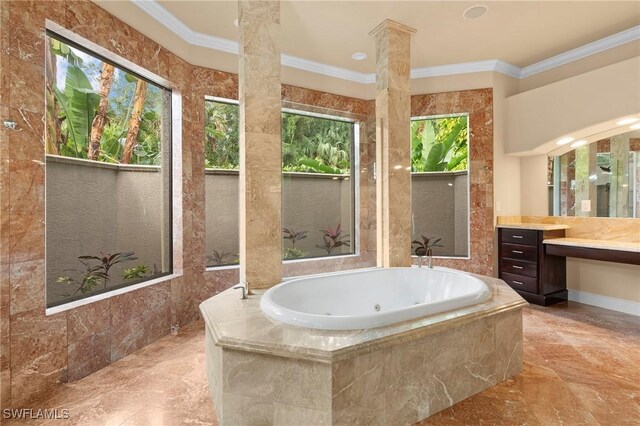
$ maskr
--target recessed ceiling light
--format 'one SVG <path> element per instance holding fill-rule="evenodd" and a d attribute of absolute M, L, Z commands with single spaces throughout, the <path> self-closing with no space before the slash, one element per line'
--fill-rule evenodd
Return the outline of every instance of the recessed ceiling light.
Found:
<path fill-rule="evenodd" d="M 365 53 L 361 52 L 357 52 L 351 55 L 352 59 L 357 61 L 361 61 L 367 58 L 369 56 Z"/>
<path fill-rule="evenodd" d="M 236 18 L 233 22 L 234 25 L 237 29 L 239 26 L 239 20 L 237 19 Z"/>
<path fill-rule="evenodd" d="M 631 125 L 630 128 L 630 129 L 635 130 L 640 129 L 640 123 L 636 123 L 638 124 Z"/>
<path fill-rule="evenodd" d="M 572 137 L 566 137 L 557 141 L 556 144 L 560 146 L 565 145 L 569 143 L 574 141 L 574 138 Z"/>
<path fill-rule="evenodd" d="M 575 148 L 580 147 L 587 144 L 587 141 L 585 140 L 580 140 L 575 142 L 570 145 L 571 148 Z"/>
<path fill-rule="evenodd" d="M 640 119 L 636 118 L 630 117 L 631 118 L 626 118 L 617 122 L 616 124 L 620 126 L 627 125 L 633 123 L 634 123 Z"/>
<path fill-rule="evenodd" d="M 467 19 L 474 19 L 478 18 L 482 16 L 488 11 L 488 7 L 484 5 L 476 5 L 471 7 L 470 7 L 463 12 L 463 17 Z"/>

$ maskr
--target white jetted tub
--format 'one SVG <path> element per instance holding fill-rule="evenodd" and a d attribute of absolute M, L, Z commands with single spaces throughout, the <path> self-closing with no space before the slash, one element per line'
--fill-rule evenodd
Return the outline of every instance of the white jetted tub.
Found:
<path fill-rule="evenodd" d="M 283 282 L 267 290 L 261 299 L 260 306 L 263 312 L 271 318 L 288 324 L 316 329 L 339 330 L 368 329 L 435 314 L 483 302 L 489 298 L 489 289 L 483 281 L 463 272 L 440 268 L 389 268 L 347 272 L 295 279 Z"/>

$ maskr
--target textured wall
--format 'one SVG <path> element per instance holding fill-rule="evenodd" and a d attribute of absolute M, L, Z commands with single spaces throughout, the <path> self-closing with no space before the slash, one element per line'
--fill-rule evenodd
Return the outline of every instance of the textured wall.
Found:
<path fill-rule="evenodd" d="M 14 119 L 22 130 L 16 133 L 0 127 L 0 157 L 2 164 L 0 179 L 1 256 L 0 271 L 0 378 L 2 407 L 18 406 L 47 391 L 58 383 L 83 377 L 169 333 L 172 325 L 185 325 L 200 316 L 196 307 L 203 300 L 237 282 L 237 269 L 204 273 L 205 238 L 204 163 L 204 95 L 237 98 L 237 76 L 192 66 L 113 17 L 90 1 L 63 2 L 23 1 L 2 1 L 0 8 L 0 61 L 2 78 L 0 105 L 1 116 Z M 45 316 L 44 219 L 44 149 L 43 142 L 44 90 L 44 31 L 46 18 L 169 81 L 175 94 L 180 94 L 183 114 L 172 124 L 182 132 L 182 149 L 175 153 L 179 166 L 173 172 L 180 186 L 174 187 L 174 202 L 182 207 L 174 217 L 174 228 L 181 232 L 182 237 L 174 241 L 176 252 L 174 263 L 176 270 L 183 270 L 180 277 L 51 316 Z M 282 96 L 297 104 L 311 104 L 324 111 L 349 115 L 364 123 L 372 117 L 372 103 L 283 85 Z M 371 254 L 367 249 L 359 257 L 306 262 L 284 268 L 287 273 L 294 274 L 372 265 Z M 362 164 L 370 163 L 373 141 L 370 129 L 363 125 L 361 131 Z M 363 214 L 370 212 L 372 176 L 362 178 L 361 201 Z M 371 238 L 370 231 L 376 227 L 368 220 L 362 220 L 364 247 Z"/>
<path fill-rule="evenodd" d="M 185 325 L 199 316 L 197 306 L 201 301 L 238 282 L 238 268 L 205 272 L 202 260 L 205 255 L 205 184 L 203 131 L 205 95 L 237 99 L 237 76 L 191 65 L 86 0 L 62 2 L 18 1 L 0 1 L 0 114 L 16 121 L 22 130 L 16 133 L 0 126 L 0 392 L 2 407 L 21 405 L 61 382 L 85 376 L 169 333 L 172 325 Z M 46 18 L 171 82 L 174 93 L 180 94 L 183 114 L 172 123 L 182 132 L 182 149 L 174 152 L 179 165 L 174 171 L 174 202 L 182 208 L 174 217 L 174 227 L 182 237 L 175 240 L 175 270 L 183 270 L 180 277 L 50 316 L 45 316 L 44 175 L 43 117 L 44 113 L 44 32 Z M 375 265 L 376 229 L 375 184 L 372 165 L 375 160 L 375 126 L 373 102 L 284 85 L 281 91 L 284 106 L 350 118 L 360 122 L 359 217 L 360 255 L 291 263 L 282 266 L 286 276 L 371 266 Z M 447 265 L 491 275 L 492 213 L 491 142 L 491 89 L 414 97 L 413 115 L 471 112 L 471 209 L 472 236 L 470 261 L 451 261 Z"/>
<path fill-rule="evenodd" d="M 469 152 L 470 158 L 469 177 L 470 199 L 470 259 L 440 259 L 436 261 L 437 265 L 445 266 L 485 275 L 493 276 L 493 242 L 494 238 L 493 213 L 493 102 L 492 89 L 481 89 L 464 91 L 412 96 L 412 116 L 421 116 L 465 113 L 469 113 Z"/>

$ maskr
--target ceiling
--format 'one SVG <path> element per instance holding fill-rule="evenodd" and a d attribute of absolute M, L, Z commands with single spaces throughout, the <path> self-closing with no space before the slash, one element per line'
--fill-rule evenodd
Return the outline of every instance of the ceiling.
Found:
<path fill-rule="evenodd" d="M 417 29 L 412 39 L 412 68 L 496 59 L 522 67 L 640 24 L 640 2 L 582 1 L 520 1 L 486 2 L 428 1 L 282 1 L 281 6 L 281 32 L 282 52 L 314 61 L 367 73 L 375 71 L 374 44 L 368 33 L 386 18 L 391 19 Z M 238 30 L 233 23 L 237 16 L 237 1 L 162 1 L 157 2 L 194 31 L 238 41 Z M 464 19 L 463 12 L 468 8 L 479 3 L 487 5 L 489 9 L 485 16 L 472 20 Z M 369 57 L 361 63 L 350 58 L 354 52 L 366 52 Z"/>
<path fill-rule="evenodd" d="M 483 1 L 469 2 L 447 1 L 381 1 L 369 0 L 347 1 L 298 1 L 281 1 L 281 51 L 290 58 L 289 64 L 283 57 L 283 81 L 307 87 L 306 81 L 322 78 L 327 85 L 330 79 L 334 91 L 341 91 L 339 86 L 356 82 L 366 85 L 374 82 L 375 60 L 374 42 L 369 32 L 388 17 L 418 30 L 412 37 L 411 66 L 414 72 L 418 69 L 479 61 L 499 61 L 506 74 L 522 78 L 521 69 L 567 51 L 634 27 L 632 39 L 640 38 L 640 1 Z M 94 0 L 98 5 L 191 63 L 230 72 L 237 72 L 237 50 L 238 30 L 233 23 L 237 16 L 238 2 L 234 0 L 221 1 L 163 0 Z M 463 11 L 476 4 L 488 5 L 488 12 L 478 19 L 470 20 L 463 18 Z M 468 66 L 448 73 L 487 71 L 496 69 L 496 65 L 484 64 L 483 70 Z M 369 58 L 356 62 L 350 56 L 356 52 L 365 52 Z M 435 75 L 427 71 L 418 77 Z"/>

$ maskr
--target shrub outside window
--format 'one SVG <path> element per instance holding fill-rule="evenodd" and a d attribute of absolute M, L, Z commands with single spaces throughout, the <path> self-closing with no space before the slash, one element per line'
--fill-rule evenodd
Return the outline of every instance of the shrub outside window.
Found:
<path fill-rule="evenodd" d="M 102 57 L 49 31 L 47 35 L 46 94 L 46 260 L 47 306 L 51 307 L 170 274 L 172 270 L 171 203 L 171 92 Z"/>
<path fill-rule="evenodd" d="M 459 257 L 468 257 L 469 249 L 469 143 L 468 114 L 414 118 L 411 122 L 412 209 L 413 236 L 412 249 L 414 254 L 424 255 L 427 248 L 431 248 L 434 256 Z"/>
<path fill-rule="evenodd" d="M 282 192 L 282 217 L 283 259 L 288 260 L 350 254 L 355 252 L 355 240 L 352 234 L 355 226 L 355 187 L 352 172 L 356 124 L 339 118 L 314 115 L 297 111 L 285 110 L 282 114 L 282 151 L 283 169 Z M 212 267 L 237 264 L 239 248 L 238 194 L 239 140 L 238 131 L 239 115 L 237 101 L 205 100 L 205 144 L 206 230 L 206 265 Z"/>

